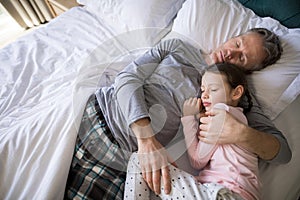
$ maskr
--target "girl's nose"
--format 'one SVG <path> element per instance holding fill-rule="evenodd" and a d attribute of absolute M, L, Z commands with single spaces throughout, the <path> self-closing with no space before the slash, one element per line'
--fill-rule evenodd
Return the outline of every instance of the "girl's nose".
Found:
<path fill-rule="evenodd" d="M 208 93 L 204 91 L 203 90 L 201 97 L 202 95 L 202 99 L 207 99 L 208 97 Z"/>

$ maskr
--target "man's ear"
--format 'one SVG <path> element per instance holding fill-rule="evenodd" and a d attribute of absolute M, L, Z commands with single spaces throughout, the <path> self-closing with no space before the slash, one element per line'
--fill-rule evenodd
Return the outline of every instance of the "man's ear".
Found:
<path fill-rule="evenodd" d="M 240 99 L 244 92 L 244 87 L 242 85 L 238 85 L 232 92 L 232 100 L 234 100 L 235 101 Z"/>

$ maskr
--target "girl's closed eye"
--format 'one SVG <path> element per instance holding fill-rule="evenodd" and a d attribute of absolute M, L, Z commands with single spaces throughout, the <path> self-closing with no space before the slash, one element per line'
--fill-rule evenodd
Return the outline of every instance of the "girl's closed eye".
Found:
<path fill-rule="evenodd" d="M 205 92 L 205 88 L 203 87 L 201 87 L 200 91 L 201 93 Z"/>

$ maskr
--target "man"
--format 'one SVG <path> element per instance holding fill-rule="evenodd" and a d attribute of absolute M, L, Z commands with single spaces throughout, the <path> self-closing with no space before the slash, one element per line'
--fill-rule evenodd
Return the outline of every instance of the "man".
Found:
<path fill-rule="evenodd" d="M 180 118 L 182 111 L 182 106 L 185 99 L 195 96 L 199 90 L 202 72 L 209 64 L 225 62 L 234 64 L 249 72 L 260 69 L 275 62 L 279 59 L 282 51 L 278 37 L 266 29 L 252 29 L 246 33 L 230 39 L 214 51 L 208 55 L 203 55 L 201 51 L 188 44 L 176 39 L 162 42 L 134 61 L 119 73 L 113 86 L 101 88 L 96 92 L 97 102 L 93 96 L 89 101 L 82 121 L 77 140 L 75 152 L 67 185 L 66 198 L 123 199 L 123 185 L 125 180 L 126 164 L 131 152 L 137 151 L 140 155 L 140 162 L 144 178 L 152 190 L 158 194 L 160 190 L 161 178 L 166 193 L 170 193 L 170 179 L 168 164 L 173 162 L 166 151 L 178 135 L 182 135 L 180 127 Z M 203 142 L 220 144 L 233 143 L 247 149 L 256 154 L 263 160 L 276 163 L 287 163 L 291 157 L 291 152 L 285 138 L 262 113 L 257 104 L 247 116 L 250 127 L 244 125 L 237 121 L 229 114 L 221 110 L 215 110 L 210 113 L 210 117 L 201 117 L 200 134 Z M 222 122 L 223 127 L 218 126 Z"/>

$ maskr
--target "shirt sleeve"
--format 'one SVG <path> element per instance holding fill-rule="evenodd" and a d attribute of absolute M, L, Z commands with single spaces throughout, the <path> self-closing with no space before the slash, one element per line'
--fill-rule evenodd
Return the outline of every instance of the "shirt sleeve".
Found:
<path fill-rule="evenodd" d="M 203 142 L 200 142 L 198 138 L 199 125 L 194 116 L 185 116 L 181 118 L 186 145 L 187 146 L 188 154 L 192 167 L 199 170 L 206 166 L 215 150 L 216 146 L 215 145 L 207 144 Z"/>
<path fill-rule="evenodd" d="M 291 150 L 286 139 L 282 133 L 278 130 L 272 122 L 262 111 L 260 107 L 255 99 L 252 94 L 252 97 L 253 105 L 251 109 L 247 114 L 246 112 L 246 114 L 248 121 L 249 126 L 257 130 L 267 133 L 271 134 L 277 138 L 280 144 L 280 149 L 277 155 L 271 160 L 265 160 L 266 162 L 276 164 L 283 164 L 288 163 L 291 159 L 292 155 Z"/>
<path fill-rule="evenodd" d="M 145 117 L 149 117 L 144 95 L 143 86 L 146 79 L 152 75 L 164 58 L 174 51 L 183 42 L 178 39 L 170 39 L 172 40 L 167 40 L 160 43 L 156 46 L 152 48 L 144 54 L 131 63 L 120 72 L 116 78 L 114 86 L 116 98 L 120 109 L 126 120 L 128 126 L 137 120 Z"/>

